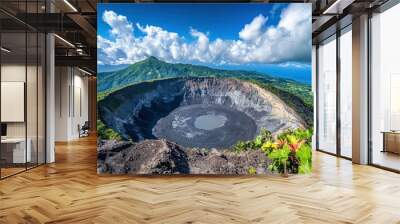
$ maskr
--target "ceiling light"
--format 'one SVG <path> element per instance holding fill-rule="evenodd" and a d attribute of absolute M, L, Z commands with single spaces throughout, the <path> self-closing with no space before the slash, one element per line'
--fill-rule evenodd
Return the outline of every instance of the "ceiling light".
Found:
<path fill-rule="evenodd" d="M 78 71 L 79 70 L 84 73 L 90 76 L 93 75 L 87 71 L 82 69 L 78 67 Z"/>
<path fill-rule="evenodd" d="M 75 48 L 75 45 L 74 45 L 70 42 L 60 36 L 56 34 L 53 35 L 65 43 L 73 48 Z"/>
<path fill-rule="evenodd" d="M 330 13 L 330 11 L 336 7 L 337 7 L 337 5 L 340 1 L 341 0 L 337 0 L 325 10 L 324 11 L 322 14 L 326 14 Z"/>
<path fill-rule="evenodd" d="M 68 0 L 64 0 L 64 3 L 68 5 L 74 12 L 78 12 L 78 11 Z"/>
<path fill-rule="evenodd" d="M 79 55 L 83 55 L 84 53 L 83 49 L 79 48 L 77 48 L 76 51 L 78 54 Z"/>
<path fill-rule="evenodd" d="M 12 51 L 6 48 L 2 47 L 0 48 L 2 52 L 3 51 L 7 53 L 10 53 Z"/>
<path fill-rule="evenodd" d="M 327 14 L 342 14 L 344 9 L 346 8 L 354 2 L 356 0 L 337 0 L 327 8 L 322 14 L 326 15 Z"/>

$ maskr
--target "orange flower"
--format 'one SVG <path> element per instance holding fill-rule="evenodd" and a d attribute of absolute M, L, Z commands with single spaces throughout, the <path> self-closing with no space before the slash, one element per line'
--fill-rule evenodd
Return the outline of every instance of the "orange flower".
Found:
<path fill-rule="evenodd" d="M 306 140 L 302 140 L 300 141 L 294 142 L 290 144 L 289 145 L 290 149 L 295 152 L 302 146 L 303 143 L 304 145 L 305 141 Z"/>

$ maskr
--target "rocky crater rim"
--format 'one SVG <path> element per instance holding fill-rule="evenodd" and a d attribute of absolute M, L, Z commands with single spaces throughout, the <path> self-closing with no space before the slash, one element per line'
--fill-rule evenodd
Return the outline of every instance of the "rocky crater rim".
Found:
<path fill-rule="evenodd" d="M 138 141 L 149 139 L 165 138 L 188 147 L 202 147 L 202 141 L 211 141 L 211 145 L 204 142 L 204 147 L 226 148 L 238 141 L 251 139 L 259 132 L 261 128 L 265 128 L 276 134 L 289 128 L 305 128 L 305 123 L 298 114 L 277 96 L 253 83 L 237 79 L 227 78 L 205 78 L 183 77 L 138 83 L 124 88 L 110 94 L 98 103 L 98 109 L 100 118 L 106 125 L 119 133 L 123 138 Z M 226 140 L 220 141 L 216 139 L 212 142 L 207 135 L 217 136 Z M 239 136 L 229 137 L 234 133 L 243 133 L 248 134 Z M 170 137 L 165 134 L 175 130 L 177 132 Z M 193 139 L 201 139 L 196 143 L 192 145 Z M 178 141 L 183 138 L 182 142 Z"/>

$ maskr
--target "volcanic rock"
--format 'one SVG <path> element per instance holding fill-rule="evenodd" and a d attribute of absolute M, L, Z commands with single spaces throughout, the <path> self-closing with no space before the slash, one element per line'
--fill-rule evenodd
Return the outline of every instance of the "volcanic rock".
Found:
<path fill-rule="evenodd" d="M 260 151 L 251 151 L 238 153 L 228 150 L 185 148 L 164 139 L 159 140 L 146 140 L 139 143 L 135 143 L 125 142 L 121 144 L 113 141 L 107 141 L 99 146 L 98 161 L 98 173 L 123 174 L 130 174 L 134 175 L 143 174 L 208 174 L 231 175 L 241 175 L 248 174 L 249 168 L 256 168 L 258 174 L 268 173 L 266 168 L 268 164 L 268 160 L 264 153 Z"/>

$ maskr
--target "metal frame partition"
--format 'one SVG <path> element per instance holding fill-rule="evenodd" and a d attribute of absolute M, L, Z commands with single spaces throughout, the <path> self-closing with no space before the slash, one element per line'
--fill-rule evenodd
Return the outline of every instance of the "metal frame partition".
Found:
<path fill-rule="evenodd" d="M 348 29 L 349 26 L 351 26 L 351 23 L 349 23 L 342 27 L 337 24 L 334 25 L 336 31 L 332 34 L 327 36 L 318 42 L 316 46 L 316 64 L 315 62 L 316 68 L 315 67 L 316 75 L 316 112 L 315 110 L 316 116 L 316 150 L 324 153 L 342 158 L 349 160 L 353 160 L 350 158 L 342 155 L 341 150 L 341 116 L 340 118 L 341 110 L 340 105 L 341 101 L 340 90 L 341 72 L 341 68 L 340 64 L 341 60 L 340 55 L 340 37 L 345 33 L 341 31 Z M 325 41 L 326 41 L 333 36 L 335 36 L 334 40 L 331 41 L 336 41 L 336 90 L 336 109 L 335 107 L 336 113 L 336 120 L 335 118 L 336 124 L 336 153 L 328 152 L 328 151 L 320 148 L 319 139 L 319 120 L 320 116 L 319 107 L 320 102 L 319 99 L 320 74 L 319 67 L 320 61 L 320 57 L 318 49 L 320 48 L 320 44 Z"/>
<path fill-rule="evenodd" d="M 340 54 L 340 36 L 344 34 L 342 31 L 352 24 L 351 20 L 352 16 L 348 15 L 349 19 L 344 22 L 340 20 L 335 24 L 328 28 L 329 30 L 321 35 L 316 43 L 316 61 L 315 65 L 316 77 L 316 119 L 316 150 L 325 153 L 349 160 L 353 160 L 350 158 L 342 155 L 341 151 L 341 133 L 342 129 L 341 125 L 340 108 L 341 97 L 340 92 L 341 71 L 342 69 L 340 65 L 341 61 Z M 320 148 L 319 139 L 319 120 L 320 116 L 319 105 L 321 102 L 319 100 L 320 70 L 319 72 L 320 57 L 318 49 L 320 48 L 320 44 L 333 36 L 336 35 L 335 41 L 336 41 L 336 95 L 336 149 L 336 153 L 329 152 Z M 365 10 L 365 13 L 368 13 L 367 37 L 368 47 L 367 61 L 368 97 L 367 95 L 368 101 L 368 140 L 368 159 L 367 163 L 372 166 L 393 172 L 400 173 L 400 170 L 395 169 L 374 163 L 373 156 L 372 123 L 372 94 L 374 90 L 372 88 L 372 57 L 373 53 L 372 44 L 372 23 L 373 13 L 381 13 L 400 3 L 400 0 L 389 0 L 377 8 Z"/>
<path fill-rule="evenodd" d="M 367 59 L 368 63 L 367 75 L 368 83 L 368 106 L 367 104 L 368 110 L 368 150 L 368 165 L 379 168 L 385 170 L 397 173 L 400 173 L 400 170 L 381 165 L 374 163 L 373 156 L 373 150 L 372 116 L 372 110 L 373 106 L 372 97 L 373 92 L 372 83 L 372 57 L 373 53 L 372 40 L 373 42 L 372 33 L 372 21 L 374 13 L 382 13 L 399 4 L 400 4 L 400 0 L 388 0 L 383 4 L 376 8 L 368 11 L 368 29 L 367 33 L 368 49 Z"/>
<path fill-rule="evenodd" d="M 19 58 L 19 60 L 24 60 L 25 83 L 24 86 L 24 126 L 25 150 L 24 154 L 25 160 L 25 164 L 24 168 L 17 172 L 13 172 L 7 175 L 4 175 L 4 169 L 2 162 L 2 144 L 0 144 L 0 180 L 7 178 L 26 171 L 37 167 L 41 165 L 46 164 L 47 160 L 46 150 L 47 146 L 47 138 L 46 120 L 47 116 L 46 112 L 47 80 L 47 34 L 30 26 L 26 23 L 15 17 L 2 8 L 0 3 L 0 12 L 10 17 L 10 19 L 15 19 L 16 23 L 21 23 L 25 30 L 9 31 L 2 29 L 3 25 L 0 21 L 0 46 L 4 45 L 3 39 L 4 35 L 9 34 L 24 35 L 24 47 L 25 59 Z M 36 104 L 36 108 L 33 115 L 28 113 L 28 66 L 31 64 L 36 69 L 29 74 L 34 78 L 36 83 L 33 83 L 34 93 L 29 94 L 29 96 L 33 95 Z M 36 157 L 34 162 L 28 162 L 28 124 L 29 116 L 37 121 L 32 120 L 30 126 L 35 134 L 32 138 L 32 142 L 35 141 L 36 145 Z M 43 3 L 45 1 L 29 1 L 25 0 L 20 4 L 25 4 L 25 19 L 27 19 L 28 8 L 27 7 L 28 3 L 36 3 L 36 12 L 39 12 L 39 2 Z M 0 83 L 2 80 L 2 74 L 4 58 L 3 51 L 0 54 Z M 28 51 L 28 47 L 30 43 L 28 40 L 28 34 L 37 39 L 31 43 L 34 47 L 30 46 L 33 50 Z M 28 53 L 35 54 L 37 60 L 29 60 Z M 42 86 L 39 85 L 39 66 L 41 66 L 41 78 Z M 42 114 L 39 113 L 39 99 L 42 104 Z M 39 134 L 39 122 L 41 125 L 41 134 Z M 41 65 L 40 63 L 39 56 L 43 60 Z M 40 46 L 42 44 L 41 52 L 39 53 Z M 38 93 L 41 86 L 42 92 Z M 39 152 L 42 152 L 41 157 L 39 157 Z M 0 102 L 1 104 L 1 90 L 0 92 Z M 1 113 L 0 116 L 0 124 L 1 120 Z M 2 109 L 0 104 L 0 110 Z M 40 135 L 42 139 L 39 138 Z"/>
<path fill-rule="evenodd" d="M 320 40 L 316 46 L 316 69 L 315 67 L 316 75 L 316 124 L 316 150 L 330 155 L 337 156 L 336 154 L 320 148 L 319 137 L 320 137 L 319 133 L 320 129 L 319 127 L 320 121 L 319 123 L 320 114 L 319 107 L 320 103 L 321 103 L 319 99 L 320 93 L 319 89 L 320 85 L 320 77 L 321 79 L 320 70 L 320 56 L 319 52 L 320 46 L 322 42 L 326 41 L 333 36 L 337 34 L 335 33 L 328 36 L 322 40 Z M 335 37 L 335 39 L 330 41 L 337 41 L 337 37 Z M 336 85 L 336 90 L 337 88 L 337 83 Z M 336 50 L 337 52 L 337 48 L 336 46 Z M 336 137 L 336 141 L 337 143 L 337 139 Z"/>
<path fill-rule="evenodd" d="M 341 71 L 341 67 L 340 60 L 341 62 L 340 55 L 340 48 L 341 42 L 340 38 L 341 34 L 341 30 L 338 28 L 336 32 L 336 154 L 341 157 L 341 112 L 340 108 L 341 98 L 340 91 Z"/>

